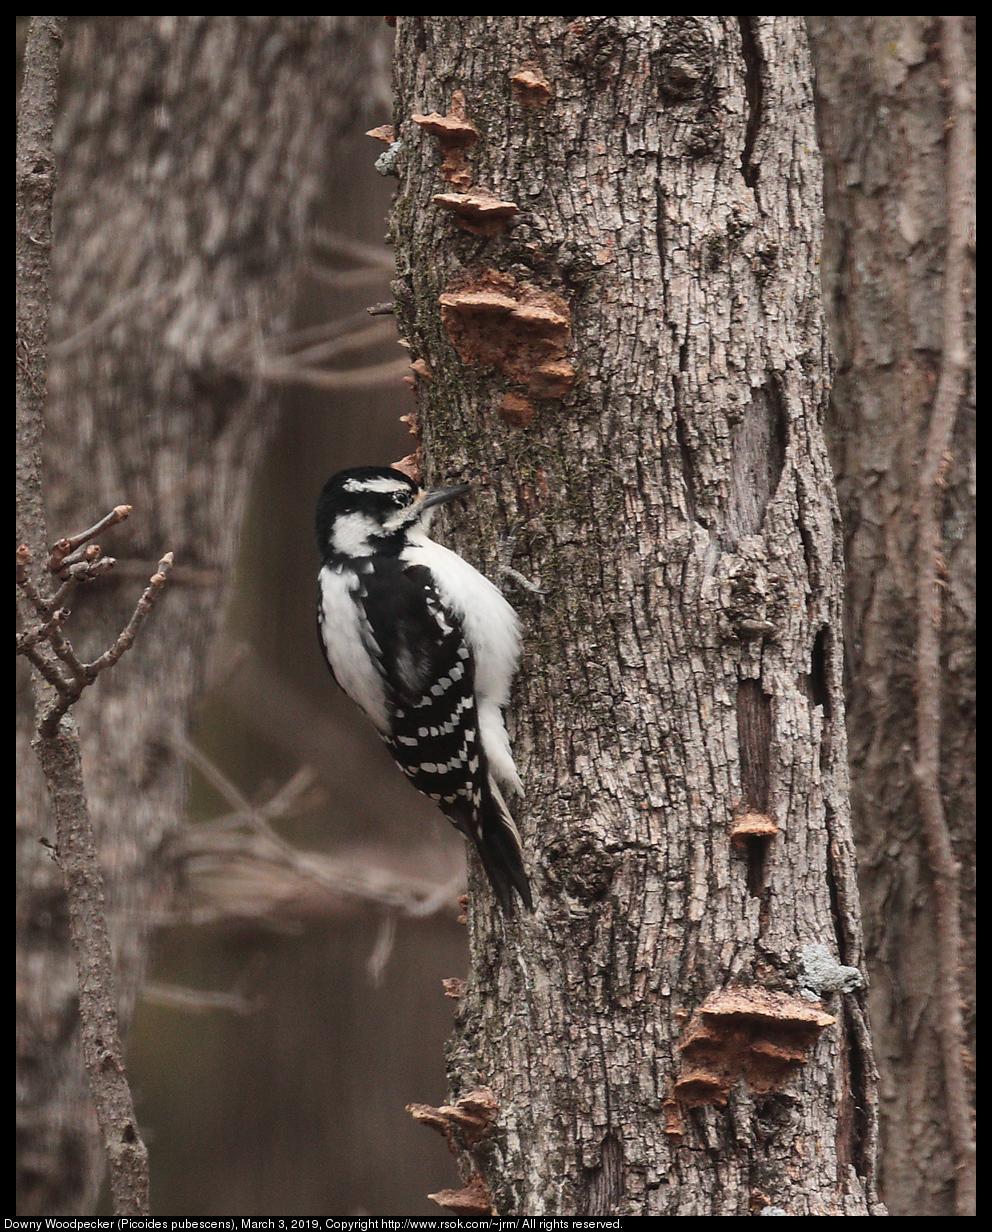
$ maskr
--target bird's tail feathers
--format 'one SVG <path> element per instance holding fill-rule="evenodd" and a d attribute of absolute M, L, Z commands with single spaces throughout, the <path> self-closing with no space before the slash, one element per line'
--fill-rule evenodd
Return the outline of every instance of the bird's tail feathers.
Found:
<path fill-rule="evenodd" d="M 534 911 L 530 883 L 524 868 L 520 836 L 497 785 L 490 775 L 489 784 L 490 790 L 484 797 L 480 810 L 476 844 L 484 869 L 506 915 L 514 915 L 514 890 L 529 911 Z"/>

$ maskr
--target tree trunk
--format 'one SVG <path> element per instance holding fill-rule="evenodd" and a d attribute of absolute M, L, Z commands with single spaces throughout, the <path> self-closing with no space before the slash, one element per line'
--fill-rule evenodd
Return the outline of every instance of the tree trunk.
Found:
<path fill-rule="evenodd" d="M 842 681 L 842 540 L 822 426 L 829 370 L 819 277 L 821 183 L 805 32 L 798 17 L 671 18 L 398 18 L 396 70 L 399 191 L 394 213 L 403 327 L 419 366 L 425 457 L 431 480 L 473 479 L 476 497 L 466 515 L 449 515 L 450 541 L 493 574 L 499 527 L 520 526 L 513 563 L 548 591 L 546 599 L 519 594 L 526 646 L 511 710 L 512 739 L 528 792 L 519 820 L 538 910 L 502 921 L 475 867 L 469 915 L 472 966 L 448 1060 L 454 1116 L 442 1109 L 432 1121 L 458 1146 L 466 1189 L 437 1196 L 453 1210 L 525 1214 L 747 1215 L 769 1207 L 790 1215 L 876 1215 L 874 1068 L 860 987 L 861 935 L 849 817 Z"/>
<path fill-rule="evenodd" d="M 959 81 L 943 62 L 941 19 L 933 16 L 809 18 L 815 54 L 827 221 L 824 277 L 838 367 L 832 398 L 830 435 L 847 543 L 848 576 L 846 628 L 853 813 L 860 857 L 872 1010 L 881 1073 L 882 1187 L 892 1215 L 952 1215 L 957 1168 L 941 1038 L 947 1013 L 938 992 L 943 972 L 960 973 L 968 1049 L 975 1055 L 974 945 L 975 690 L 974 283 L 971 257 L 964 292 L 967 332 L 965 361 L 972 376 L 956 418 L 943 497 L 941 796 L 960 875 L 962 953 L 941 954 L 934 883 L 913 773 L 917 699 L 914 675 L 917 653 L 915 586 L 921 467 L 942 362 L 950 210 L 964 211 L 968 231 L 974 228 L 974 170 L 958 199 L 948 191 L 948 134 L 953 126 L 973 122 L 968 109 L 951 106 L 955 89 L 974 90 L 974 25 L 967 27 L 965 74 Z"/>
<path fill-rule="evenodd" d="M 174 743 L 188 733 L 204 680 L 253 469 L 273 423 L 277 401 L 258 374 L 268 335 L 287 323 L 292 279 L 306 255 L 310 213 L 333 135 L 367 95 L 376 60 L 378 25 L 365 17 L 167 17 L 83 18 L 70 27 L 60 193 L 56 205 L 51 373 L 46 446 L 49 525 L 54 535 L 79 530 L 122 501 L 135 511 L 103 544 L 119 560 L 115 573 L 78 595 L 71 623 L 72 639 L 84 655 L 109 646 L 162 553 L 171 548 L 178 562 L 167 594 L 134 651 L 92 689 L 78 708 L 85 772 L 107 885 L 110 924 L 117 962 L 123 1024 L 130 1018 L 144 966 L 149 928 L 170 884 L 163 848 L 182 817 L 186 775 Z M 21 1215 L 81 1214 L 93 1209 L 101 1173 L 99 1146 L 78 1051 L 75 978 L 59 872 L 37 840 L 51 835 L 48 801 L 30 748 L 30 703 L 23 689 L 18 752 L 19 803 L 18 1200 Z"/>

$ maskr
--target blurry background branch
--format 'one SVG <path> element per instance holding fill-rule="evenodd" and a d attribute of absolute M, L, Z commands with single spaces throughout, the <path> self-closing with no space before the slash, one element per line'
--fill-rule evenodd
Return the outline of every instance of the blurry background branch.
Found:
<path fill-rule="evenodd" d="M 227 918 L 257 919 L 277 927 L 320 916 L 339 916 L 353 910 L 355 903 L 368 903 L 389 911 L 420 918 L 445 909 L 456 912 L 458 896 L 465 891 L 465 869 L 457 860 L 451 876 L 442 882 L 403 874 L 375 860 L 370 853 L 359 848 L 333 856 L 300 850 L 280 836 L 270 823 L 289 814 L 316 782 L 316 775 L 309 766 L 302 766 L 266 803 L 251 805 L 229 778 L 199 749 L 183 739 L 175 747 L 220 793 L 235 810 L 182 831 L 171 848 L 191 901 L 188 918 L 191 923 L 205 923 Z"/>
<path fill-rule="evenodd" d="M 975 17 L 845 15 L 807 17 L 816 69 L 818 132 L 825 167 L 823 273 L 835 363 L 828 425 L 845 535 L 845 634 L 848 747 L 870 986 L 870 1014 L 880 1071 L 882 1188 L 892 1216 L 962 1214 L 973 1199 L 971 1149 L 977 1021 L 976 950 L 977 465 L 974 96 L 977 52 Z"/>

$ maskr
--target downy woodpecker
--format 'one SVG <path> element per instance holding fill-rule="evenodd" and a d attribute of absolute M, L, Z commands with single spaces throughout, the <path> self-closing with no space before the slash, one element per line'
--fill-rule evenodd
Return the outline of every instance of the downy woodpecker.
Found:
<path fill-rule="evenodd" d="M 398 469 L 369 466 L 343 470 L 327 481 L 318 501 L 315 528 L 322 564 L 319 574 L 318 623 L 322 649 L 335 680 L 370 718 L 402 771 L 475 846 L 503 911 L 513 914 L 513 891 L 532 910 L 532 894 L 523 865 L 519 835 L 499 787 L 522 795 L 522 785 L 511 755 L 502 715 L 520 650 L 517 616 L 496 587 L 458 555 L 430 539 L 427 532 L 435 508 L 469 491 L 467 483 L 426 492 Z"/>

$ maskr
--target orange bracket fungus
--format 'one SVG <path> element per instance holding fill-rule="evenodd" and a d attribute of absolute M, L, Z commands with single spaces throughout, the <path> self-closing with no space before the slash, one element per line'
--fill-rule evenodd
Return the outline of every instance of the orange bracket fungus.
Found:
<path fill-rule="evenodd" d="M 448 1189 L 427 1195 L 429 1199 L 448 1210 L 463 1217 L 478 1216 L 490 1216 L 492 1212 L 492 1200 L 485 1182 L 479 1172 L 473 1172 L 466 1185 L 462 1190 L 456 1191 Z"/>
<path fill-rule="evenodd" d="M 751 840 L 769 840 L 775 837 L 779 832 L 779 828 L 771 818 L 764 814 L 748 812 L 738 815 L 735 819 L 730 833 L 733 844 L 744 849 Z"/>
<path fill-rule="evenodd" d="M 571 316 L 567 303 L 559 296 L 525 283 L 517 283 L 512 277 L 490 268 L 461 275 L 440 297 L 442 321 L 461 360 L 468 365 L 492 366 L 537 397 L 563 398 L 576 380 L 574 370 L 565 357 L 571 337 Z"/>
<path fill-rule="evenodd" d="M 509 220 L 520 211 L 514 202 L 502 201 L 487 189 L 476 187 L 466 192 L 438 194 L 433 197 L 434 203 L 454 213 L 460 226 L 471 233 L 482 236 L 490 236 L 503 232 Z"/>
<path fill-rule="evenodd" d="M 478 130 L 467 116 L 465 95 L 460 89 L 453 93 L 449 112 L 445 115 L 434 113 L 427 115 L 417 114 L 412 116 L 412 121 L 437 138 L 445 157 L 441 170 L 442 178 L 459 188 L 468 189 L 472 183 L 472 178 L 465 161 L 464 150 L 478 140 Z"/>
<path fill-rule="evenodd" d="M 511 78 L 512 88 L 517 101 L 523 106 L 532 107 L 543 105 L 552 98 L 552 89 L 540 66 L 531 63 L 523 65 Z"/>
<path fill-rule="evenodd" d="M 689 1019 L 681 1044 L 682 1071 L 675 1085 L 675 1098 L 683 1105 L 726 1104 L 732 1084 L 741 1076 L 755 1093 L 776 1092 L 805 1063 L 820 1032 L 837 1021 L 815 1003 L 790 997 L 786 994 L 754 987 L 731 989 L 711 994 Z"/>

